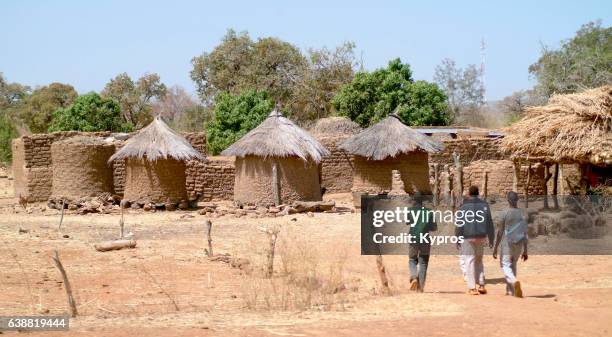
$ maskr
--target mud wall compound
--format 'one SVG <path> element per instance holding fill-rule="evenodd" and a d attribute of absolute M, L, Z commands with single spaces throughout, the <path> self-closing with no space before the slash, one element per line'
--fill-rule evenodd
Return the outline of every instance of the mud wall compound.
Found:
<path fill-rule="evenodd" d="M 402 154 L 392 158 L 387 158 L 383 160 L 372 160 L 359 156 L 354 156 L 354 162 L 355 168 L 354 173 L 352 190 L 355 192 L 367 192 L 373 194 L 391 192 L 392 184 L 392 170 L 398 170 L 407 192 L 413 192 L 417 190 L 428 195 L 431 191 L 429 180 L 428 153 L 417 151 L 406 154 Z"/>
<path fill-rule="evenodd" d="M 86 137 L 75 137 L 55 142 L 51 145 L 53 179 L 52 184 L 52 198 L 74 200 L 86 197 L 94 197 L 104 193 L 113 193 L 113 167 L 107 162 L 115 151 L 115 145 L 100 138 Z"/>
<path fill-rule="evenodd" d="M 339 144 L 352 135 L 338 135 L 336 136 L 325 136 L 317 137 L 321 144 L 330 151 L 330 155 L 323 157 L 320 165 L 321 183 L 321 187 L 325 189 L 325 193 L 337 193 L 350 192 L 353 184 L 353 177 L 354 163 L 353 156 L 338 148 Z"/>
<path fill-rule="evenodd" d="M 208 157 L 206 162 L 193 160 L 186 163 L 186 183 L 189 200 L 211 201 L 216 200 L 232 200 L 234 191 L 235 166 L 234 157 Z"/>
<path fill-rule="evenodd" d="M 276 162 L 278 175 L 280 183 L 280 195 L 281 203 L 290 203 L 297 200 L 312 201 L 321 201 L 321 191 L 319 181 L 318 165 L 311 161 L 306 162 L 297 157 L 275 158 L 264 158 L 253 156 L 247 156 L 243 158 L 236 158 L 236 169 L 234 189 L 234 199 L 237 203 L 259 205 L 265 206 L 274 204 L 272 184 L 272 171 L 273 163 Z"/>

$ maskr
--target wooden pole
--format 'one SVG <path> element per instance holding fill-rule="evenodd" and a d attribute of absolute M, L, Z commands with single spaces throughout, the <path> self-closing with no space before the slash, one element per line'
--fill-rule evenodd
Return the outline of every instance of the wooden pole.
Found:
<path fill-rule="evenodd" d="M 122 201 L 120 204 L 120 208 L 121 216 L 119 223 L 120 229 L 120 239 L 123 239 L 124 237 L 124 209 Z"/>
<path fill-rule="evenodd" d="M 514 168 L 513 177 L 513 188 L 512 186 L 513 191 L 518 193 L 518 185 L 520 177 L 520 163 L 518 160 L 514 160 L 513 163 L 513 170 Z"/>
<path fill-rule="evenodd" d="M 484 171 L 482 185 L 482 189 L 481 193 L 483 197 L 483 200 L 487 200 L 488 194 L 488 171 Z"/>
<path fill-rule="evenodd" d="M 559 166 L 559 170 L 558 179 L 560 183 L 559 188 L 559 194 L 563 196 L 563 195 L 567 194 L 565 192 L 565 178 L 563 172 L 563 166 L 562 164 L 558 164 Z"/>
<path fill-rule="evenodd" d="M 454 190 L 455 190 L 455 202 L 456 206 L 462 203 L 463 197 L 463 177 L 462 164 L 460 160 L 460 155 L 453 151 L 453 155 L 455 166 L 455 182 L 456 182 Z"/>
<path fill-rule="evenodd" d="M 65 202 L 63 198 L 61 201 L 60 219 L 58 227 L 58 230 L 61 230 L 62 223 L 63 223 L 64 212 Z"/>
<path fill-rule="evenodd" d="M 205 226 L 206 230 L 205 232 L 208 245 L 208 249 L 205 249 L 205 254 L 210 257 L 214 256 L 213 252 L 212 241 L 211 233 L 212 229 L 212 221 L 208 220 L 205 221 Z"/>
<path fill-rule="evenodd" d="M 439 194 L 440 194 L 439 173 L 439 166 L 438 162 L 433 164 L 434 176 L 434 181 L 433 198 L 433 202 L 434 206 L 438 206 L 440 202 L 439 199 L 440 199 Z"/>
<path fill-rule="evenodd" d="M 529 208 L 528 207 L 529 201 L 529 188 L 531 181 L 532 176 L 531 171 L 531 163 L 532 162 L 528 161 L 527 174 L 527 178 L 524 189 L 525 189 L 525 209 Z"/>
<path fill-rule="evenodd" d="M 550 171 L 550 164 L 546 163 L 545 162 L 544 169 L 543 190 L 544 199 L 543 208 L 545 209 L 549 209 L 548 196 L 548 182 L 552 176 L 552 174 Z"/>
<path fill-rule="evenodd" d="M 56 266 L 60 272 L 62 276 L 64 285 L 71 314 L 71 317 L 76 317 L 78 313 L 77 310 L 75 301 L 72 293 L 72 289 L 65 270 L 60 260 L 57 249 L 55 250 L 52 258 Z"/>
<path fill-rule="evenodd" d="M 260 226 L 259 230 L 267 234 L 269 239 L 269 249 L 267 253 L 267 264 L 265 276 L 270 279 L 273 275 L 274 262 L 275 252 L 275 248 L 278 235 L 280 228 L 276 227 L 270 228 L 261 228 Z"/>
<path fill-rule="evenodd" d="M 447 206 L 453 206 L 454 204 L 451 191 L 452 189 L 452 181 L 450 167 L 448 164 L 445 164 L 443 169 L 446 174 L 445 178 L 444 187 L 444 200 Z"/>
<path fill-rule="evenodd" d="M 388 278 L 386 274 L 386 269 L 383 260 L 382 255 L 377 255 L 376 260 L 377 269 L 379 276 L 381 280 L 382 289 L 382 293 L 385 295 L 390 295 L 391 291 L 389 286 L 389 282 Z"/>
<path fill-rule="evenodd" d="M 272 184 L 273 194 L 275 206 L 281 205 L 280 186 L 278 172 L 277 163 L 276 161 L 273 161 L 272 168 Z"/>
<path fill-rule="evenodd" d="M 553 197 L 554 209 L 559 209 L 558 192 L 558 187 L 559 175 L 560 165 L 559 163 L 555 163 L 553 181 L 553 189 L 552 194 L 553 192 Z"/>

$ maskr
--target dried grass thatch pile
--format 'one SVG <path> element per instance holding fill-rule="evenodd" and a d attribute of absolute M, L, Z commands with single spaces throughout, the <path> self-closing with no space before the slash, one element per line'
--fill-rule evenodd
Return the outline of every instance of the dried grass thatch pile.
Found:
<path fill-rule="evenodd" d="M 340 145 L 340 149 L 344 150 L 351 154 L 361 156 L 373 160 L 383 160 L 389 157 L 395 157 L 400 154 L 416 151 L 423 151 L 429 153 L 439 152 L 444 148 L 443 144 L 413 129 L 402 123 L 398 115 L 394 113 L 381 121 L 358 134 L 348 139 Z"/>
<path fill-rule="evenodd" d="M 231 156 L 244 157 L 250 155 L 258 156 L 263 158 L 272 157 L 287 157 L 296 156 L 305 161 L 313 160 L 317 163 L 321 162 L 322 157 L 329 154 L 328 150 L 315 139 L 307 132 L 296 125 L 275 109 L 270 114 L 259 126 L 249 132 L 221 153 L 225 156 Z"/>
<path fill-rule="evenodd" d="M 129 158 L 145 159 L 149 161 L 155 161 L 159 159 L 175 159 L 181 161 L 195 159 L 204 160 L 205 158 L 201 153 L 194 149 L 186 139 L 174 131 L 158 117 L 146 127 L 140 130 L 137 134 L 130 138 L 122 148 L 111 157 L 109 161 L 118 160 Z"/>
<path fill-rule="evenodd" d="M 563 162 L 573 162 L 590 163 L 598 165 L 612 165 L 612 86 L 604 86 L 599 88 L 588 90 L 581 93 L 553 96 L 545 106 L 527 108 L 527 115 L 522 119 L 507 129 L 507 135 L 502 141 L 502 148 L 514 157 L 533 158 Z"/>
<path fill-rule="evenodd" d="M 320 119 L 310 128 L 310 132 L 316 135 L 322 136 L 333 135 L 351 135 L 359 133 L 363 130 L 358 124 L 345 117 L 329 117 Z"/>

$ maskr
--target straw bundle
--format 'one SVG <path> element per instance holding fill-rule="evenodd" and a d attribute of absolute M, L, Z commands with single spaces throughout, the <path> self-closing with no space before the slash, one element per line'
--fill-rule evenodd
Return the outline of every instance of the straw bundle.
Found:
<path fill-rule="evenodd" d="M 590 163 L 598 165 L 612 165 L 612 86 L 604 86 L 599 88 L 588 90 L 581 93 L 564 95 L 556 95 L 549 99 L 548 105 L 528 108 L 525 117 L 507 129 L 508 134 L 502 141 L 502 148 L 514 157 L 524 157 L 561 162 L 575 162 Z"/>

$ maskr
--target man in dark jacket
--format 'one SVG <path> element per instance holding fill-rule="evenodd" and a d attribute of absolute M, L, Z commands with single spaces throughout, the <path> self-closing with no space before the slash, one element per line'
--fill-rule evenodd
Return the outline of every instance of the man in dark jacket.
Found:
<path fill-rule="evenodd" d="M 494 226 L 490 208 L 487 202 L 478 197 L 479 193 L 478 187 L 472 186 L 468 190 L 469 195 L 457 213 L 455 224 L 456 226 L 455 235 L 459 237 L 463 237 L 464 241 L 461 245 L 461 254 L 465 264 L 466 272 L 466 282 L 468 286 L 468 294 L 475 295 L 486 294 L 483 259 L 485 243 L 488 241 L 489 248 L 493 248 L 494 238 Z"/>

